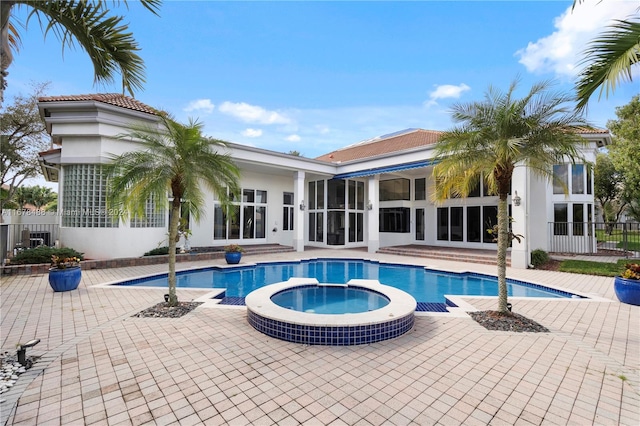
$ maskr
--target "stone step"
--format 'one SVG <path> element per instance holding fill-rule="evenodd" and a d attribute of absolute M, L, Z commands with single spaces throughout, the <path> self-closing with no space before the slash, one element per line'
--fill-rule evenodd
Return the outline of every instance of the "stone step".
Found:
<path fill-rule="evenodd" d="M 481 264 L 496 265 L 497 263 L 495 254 L 474 253 L 464 252 L 457 252 L 454 250 L 445 250 L 423 249 L 400 247 L 386 247 L 378 250 L 379 253 L 398 255 L 412 257 L 420 257 L 447 260 L 477 263 Z M 507 266 L 511 266 L 511 260 L 507 257 Z"/>

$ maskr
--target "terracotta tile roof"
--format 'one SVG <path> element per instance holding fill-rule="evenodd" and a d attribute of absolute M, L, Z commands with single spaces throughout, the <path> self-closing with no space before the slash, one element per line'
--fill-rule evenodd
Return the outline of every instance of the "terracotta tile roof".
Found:
<path fill-rule="evenodd" d="M 116 93 L 104 93 L 102 94 L 90 94 L 78 95 L 58 96 L 40 97 L 38 102 L 51 102 L 74 101 L 95 101 L 146 113 L 157 115 L 158 111 L 155 109 L 131 97 Z"/>
<path fill-rule="evenodd" d="M 53 148 L 48 150 L 39 152 L 38 154 L 39 156 L 43 156 L 53 154 L 60 154 L 61 152 L 61 148 Z"/>
<path fill-rule="evenodd" d="M 440 135 L 444 132 L 420 129 L 410 129 L 399 134 L 393 134 L 376 138 L 345 147 L 316 158 L 318 160 L 332 162 L 342 162 L 372 157 L 394 152 L 435 144 Z"/>
<path fill-rule="evenodd" d="M 609 134 L 609 130 L 607 129 L 602 129 L 590 127 L 580 127 L 582 128 L 578 128 L 578 133 L 581 134 Z"/>

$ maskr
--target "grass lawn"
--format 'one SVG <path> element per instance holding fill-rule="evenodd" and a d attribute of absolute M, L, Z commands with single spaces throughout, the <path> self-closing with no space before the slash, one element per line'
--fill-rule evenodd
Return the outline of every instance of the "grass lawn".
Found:
<path fill-rule="evenodd" d="M 636 231 L 623 231 L 619 229 L 614 229 L 611 234 L 606 233 L 604 229 L 596 229 L 596 235 L 598 242 L 617 242 L 617 248 L 625 248 L 632 251 L 640 251 L 640 232 Z"/>
<path fill-rule="evenodd" d="M 600 262 L 577 260 L 564 260 L 560 263 L 559 270 L 563 272 L 567 272 L 603 276 L 608 276 L 613 277 L 621 274 L 624 268 L 627 263 L 636 263 L 640 262 L 638 259 L 621 259 L 614 263 Z"/>

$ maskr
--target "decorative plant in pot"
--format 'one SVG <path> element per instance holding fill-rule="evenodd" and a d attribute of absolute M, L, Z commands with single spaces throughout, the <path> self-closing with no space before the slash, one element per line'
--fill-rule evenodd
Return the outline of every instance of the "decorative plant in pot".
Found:
<path fill-rule="evenodd" d="M 52 255 L 51 260 L 51 266 L 49 270 L 49 283 L 53 290 L 57 292 L 75 290 L 79 285 L 81 278 L 80 258 L 76 257 L 63 257 Z"/>
<path fill-rule="evenodd" d="M 621 302 L 633 305 L 637 305 L 640 306 L 640 264 L 628 264 L 625 266 L 625 270 L 621 276 L 615 276 L 614 287 L 616 295 Z"/>
<path fill-rule="evenodd" d="M 231 244 L 224 247 L 225 255 L 225 259 L 228 264 L 237 264 L 240 262 L 244 249 L 240 245 L 236 244 Z"/>

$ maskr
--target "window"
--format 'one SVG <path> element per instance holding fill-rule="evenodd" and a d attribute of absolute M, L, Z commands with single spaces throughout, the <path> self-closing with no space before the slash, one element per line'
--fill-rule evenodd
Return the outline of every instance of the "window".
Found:
<path fill-rule="evenodd" d="M 437 239 L 440 240 L 448 241 L 449 238 L 448 233 L 449 228 L 448 223 L 449 215 L 448 208 L 437 208 Z"/>
<path fill-rule="evenodd" d="M 316 208 L 319 209 L 324 209 L 324 180 L 319 180 L 321 181 L 317 181 L 316 200 Z"/>
<path fill-rule="evenodd" d="M 214 207 L 214 240 L 226 239 L 227 235 L 227 218 L 220 204 L 216 204 Z"/>
<path fill-rule="evenodd" d="M 424 178 L 419 178 L 414 180 L 415 190 L 414 188 L 415 196 L 415 200 L 426 200 L 426 179 Z"/>
<path fill-rule="evenodd" d="M 62 226 L 71 227 L 94 227 L 101 228 L 118 227 L 118 219 L 108 214 L 106 202 L 107 184 L 107 177 L 100 165 L 92 164 L 63 165 L 64 176 L 62 204 Z"/>
<path fill-rule="evenodd" d="M 349 242 L 363 242 L 363 220 L 364 214 L 360 213 L 350 212 L 349 215 Z"/>
<path fill-rule="evenodd" d="M 481 242 L 481 210 L 480 206 L 474 206 L 472 207 L 467 207 L 467 242 Z"/>
<path fill-rule="evenodd" d="M 356 207 L 356 181 L 350 180 L 348 183 L 348 208 L 351 209 L 355 209 Z"/>
<path fill-rule="evenodd" d="M 409 179 L 399 178 L 397 179 L 385 180 L 379 182 L 379 193 L 380 201 L 409 200 L 410 200 L 410 183 Z"/>
<path fill-rule="evenodd" d="M 584 208 L 583 204 L 573 204 L 572 208 L 573 210 L 573 235 L 580 236 L 584 235 Z"/>
<path fill-rule="evenodd" d="M 463 222 L 463 207 L 456 207 L 446 208 L 437 208 L 437 239 L 441 241 L 463 241 L 464 237 L 463 231 L 464 227 Z"/>
<path fill-rule="evenodd" d="M 294 230 L 294 209 L 293 205 L 294 203 L 294 194 L 290 192 L 284 192 L 283 195 L 283 230 L 286 231 Z"/>
<path fill-rule="evenodd" d="M 589 166 L 587 166 L 586 182 L 587 188 L 587 194 L 592 194 L 592 168 Z"/>
<path fill-rule="evenodd" d="M 327 245 L 345 245 L 345 211 L 334 211 L 336 210 L 327 212 Z"/>
<path fill-rule="evenodd" d="M 493 226 L 497 224 L 497 206 L 483 206 L 483 214 L 484 232 L 483 243 L 497 243 L 493 240 L 498 236 L 490 234 L 487 230 L 493 228 Z"/>
<path fill-rule="evenodd" d="M 554 204 L 554 235 L 568 235 L 568 223 L 567 225 L 568 219 L 567 206 L 566 202 L 561 204 Z"/>
<path fill-rule="evenodd" d="M 310 210 L 314 210 L 315 208 L 316 192 L 316 183 L 314 182 L 309 182 L 308 187 L 309 198 L 307 203 Z"/>
<path fill-rule="evenodd" d="M 475 185 L 471 191 L 469 192 L 468 197 L 480 197 L 481 195 L 480 190 L 481 192 L 480 177 L 481 176 L 478 176 Z"/>
<path fill-rule="evenodd" d="M 266 213 L 267 191 L 248 189 L 243 189 L 242 192 L 241 202 L 231 207 L 231 215 L 227 217 L 220 204 L 214 204 L 214 240 L 235 239 L 243 239 L 266 238 Z"/>
<path fill-rule="evenodd" d="M 568 188 L 568 165 L 565 164 L 561 165 L 553 165 L 553 194 L 564 194 L 566 189 Z"/>
<path fill-rule="evenodd" d="M 572 194 L 584 194 L 585 185 L 585 179 L 584 164 L 574 164 L 572 167 Z"/>
<path fill-rule="evenodd" d="M 356 209 L 359 210 L 364 210 L 364 182 L 362 182 L 358 181 L 357 183 L 356 181 Z"/>
<path fill-rule="evenodd" d="M 131 218 L 130 225 L 131 228 L 161 227 L 165 227 L 165 210 L 157 208 L 153 196 L 145 203 L 144 216 L 140 217 L 135 215 Z"/>
<path fill-rule="evenodd" d="M 328 209 L 345 209 L 345 181 L 341 179 L 332 179 L 327 182 L 327 199 Z"/>
<path fill-rule="evenodd" d="M 450 235 L 451 241 L 463 241 L 463 207 L 450 207 Z"/>
<path fill-rule="evenodd" d="M 425 240 L 425 209 L 420 208 L 415 210 L 416 216 L 416 222 L 415 239 L 421 241 Z"/>
<path fill-rule="evenodd" d="M 400 233 L 406 233 L 410 232 L 410 208 L 381 208 L 379 212 L 379 232 Z"/>
<path fill-rule="evenodd" d="M 324 216 L 322 212 L 309 212 L 309 241 L 322 242 L 324 241 Z"/>

